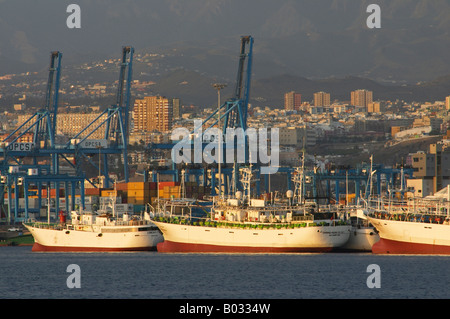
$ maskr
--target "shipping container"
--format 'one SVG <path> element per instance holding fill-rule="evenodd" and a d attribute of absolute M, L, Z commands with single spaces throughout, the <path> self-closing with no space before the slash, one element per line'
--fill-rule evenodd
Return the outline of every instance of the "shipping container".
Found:
<path fill-rule="evenodd" d="M 180 182 L 159 182 L 159 189 L 164 189 L 166 187 L 180 186 Z"/>
<path fill-rule="evenodd" d="M 43 188 L 41 191 L 41 197 L 47 197 L 48 195 L 47 188 Z M 50 196 L 52 197 L 56 197 L 56 189 L 50 189 Z M 65 196 L 65 194 L 64 189 L 60 189 L 59 192 L 59 196 L 61 197 Z"/>
<path fill-rule="evenodd" d="M 134 190 L 132 189 L 143 190 L 149 190 L 151 186 L 151 182 L 129 182 L 128 185 L 128 190 Z"/>
<path fill-rule="evenodd" d="M 111 203 L 111 197 L 99 197 L 99 203 L 100 205 L 109 204 Z M 120 203 L 118 204 L 122 203 L 122 198 L 119 196 L 118 195 L 115 199 L 115 203 Z"/>
<path fill-rule="evenodd" d="M 128 190 L 128 183 L 116 183 L 115 186 L 117 190 L 124 190 L 124 191 Z"/>
<path fill-rule="evenodd" d="M 101 194 L 101 190 L 98 188 L 85 188 L 85 195 L 95 195 L 100 196 Z"/>

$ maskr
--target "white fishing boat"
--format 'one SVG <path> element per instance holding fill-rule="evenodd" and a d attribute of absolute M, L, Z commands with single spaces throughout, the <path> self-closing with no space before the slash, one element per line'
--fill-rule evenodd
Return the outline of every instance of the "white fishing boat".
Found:
<path fill-rule="evenodd" d="M 450 255 L 450 187 L 449 187 L 438 192 L 441 196 L 434 195 L 429 198 L 419 199 L 412 198 L 405 202 L 380 201 L 369 211 L 368 220 L 375 226 L 379 233 L 380 237 L 380 241 L 373 246 L 372 252 L 378 254 L 437 254 Z"/>
<path fill-rule="evenodd" d="M 88 211 L 71 211 L 70 220 L 66 221 L 62 217 L 59 223 L 29 221 L 22 224 L 31 232 L 35 242 L 31 251 L 141 251 L 156 250 L 156 245 L 163 240 L 163 236 L 157 227 L 151 222 L 149 214 L 145 212 L 143 216 L 125 213 L 119 214 L 102 211 L 96 213 Z"/>
<path fill-rule="evenodd" d="M 353 252 L 371 252 L 374 244 L 379 241 L 380 238 L 378 232 L 375 227 L 371 224 L 367 218 L 367 210 L 363 208 L 349 208 L 348 211 L 350 222 L 352 226 L 348 242 L 339 249 L 341 250 Z"/>
<path fill-rule="evenodd" d="M 288 191 L 289 203 L 285 205 L 271 204 L 263 200 L 250 198 L 250 183 L 252 172 L 251 167 L 242 169 L 244 192 L 236 192 L 235 198 L 219 199 L 215 201 L 209 213 L 203 218 L 193 216 L 193 209 L 201 207 L 191 201 L 173 201 L 161 202 L 158 207 L 154 207 L 155 217 L 153 221 L 163 233 L 165 240 L 157 245 L 158 252 L 227 252 L 231 253 L 320 252 L 330 251 L 345 244 L 349 240 L 351 226 L 339 218 L 336 211 L 319 211 L 316 206 L 294 203 L 293 191 Z"/>
<path fill-rule="evenodd" d="M 357 252 L 371 252 L 373 245 L 379 241 L 380 237 L 376 229 L 367 218 L 367 214 L 369 202 L 364 199 L 360 198 L 355 206 L 348 205 L 349 199 L 346 200 L 347 204 L 345 208 L 352 227 L 348 242 L 340 249 L 344 251 Z M 370 202 L 371 194 L 373 188 L 372 181 L 374 171 L 373 170 L 373 155 L 369 158 L 371 162 L 368 181 L 366 191 L 369 195 L 369 200 Z M 347 182 L 347 195 L 348 193 L 348 180 Z"/>

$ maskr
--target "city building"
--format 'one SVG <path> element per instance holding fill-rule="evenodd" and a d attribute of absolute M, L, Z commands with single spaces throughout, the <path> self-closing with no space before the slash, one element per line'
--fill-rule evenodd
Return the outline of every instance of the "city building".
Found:
<path fill-rule="evenodd" d="M 176 120 L 181 118 L 181 100 L 178 98 L 174 98 L 172 99 L 173 109 L 173 120 Z"/>
<path fill-rule="evenodd" d="M 441 124 L 443 123 L 443 119 L 431 116 L 425 116 L 421 118 L 414 119 L 412 126 L 414 128 L 429 126 L 431 127 L 431 131 L 434 133 L 439 133 L 441 130 Z"/>
<path fill-rule="evenodd" d="M 324 113 L 324 107 L 322 106 L 310 106 L 306 109 L 308 109 L 308 111 L 311 115 L 315 115 Z"/>
<path fill-rule="evenodd" d="M 101 113 L 58 113 L 57 117 L 56 132 L 57 135 L 64 135 L 70 137 L 74 136 L 80 132 L 84 129 L 92 122 L 99 117 Z M 103 139 L 105 135 L 105 129 L 107 125 L 103 124 L 90 135 L 88 139 Z M 78 137 L 83 138 L 88 134 L 96 127 L 107 118 L 107 114 L 103 114 L 97 121 L 98 125 L 91 126 L 91 129 L 87 130 Z M 19 126 L 30 118 L 29 114 L 25 115 L 18 115 L 18 125 Z M 32 124 L 31 122 L 28 126 L 24 126 L 24 130 L 28 128 Z"/>
<path fill-rule="evenodd" d="M 450 149 L 446 148 L 444 144 L 440 143 L 430 145 L 428 153 L 422 152 L 418 152 L 412 155 L 412 166 L 414 171 L 413 176 L 417 179 L 422 179 L 427 180 L 421 184 L 423 185 L 432 185 L 431 192 L 432 194 L 440 190 L 450 184 Z M 426 196 L 428 194 L 422 194 L 422 196 Z"/>
<path fill-rule="evenodd" d="M 368 107 L 368 104 L 373 102 L 373 93 L 374 92 L 363 89 L 359 89 L 361 90 L 356 90 L 351 92 L 351 105 L 355 106 Z"/>
<path fill-rule="evenodd" d="M 13 108 L 14 108 L 15 111 L 20 111 L 25 110 L 26 107 L 24 103 L 19 103 L 21 104 L 14 104 Z"/>
<path fill-rule="evenodd" d="M 432 179 L 425 179 L 422 178 L 418 179 L 408 179 L 407 182 L 407 188 L 411 190 L 412 189 L 414 190 L 414 194 L 410 197 L 425 197 L 433 194 L 433 183 Z"/>
<path fill-rule="evenodd" d="M 301 94 L 297 93 L 294 92 L 296 91 L 292 91 L 284 94 L 284 104 L 285 110 L 300 110 L 301 104 Z"/>
<path fill-rule="evenodd" d="M 27 132 L 17 139 L 16 143 L 32 143 L 34 138 L 34 133 L 32 132 Z M 3 141 L 7 143 L 11 142 L 17 138 L 18 134 L 11 136 L 8 140 L 4 140 L 10 135 L 7 133 L 0 135 L 0 141 Z"/>
<path fill-rule="evenodd" d="M 73 136 L 81 131 L 85 128 L 98 117 L 99 117 L 101 113 L 59 113 L 57 117 L 57 133 L 62 134 L 68 136 Z M 88 139 L 105 139 L 105 134 L 106 124 L 103 124 L 90 135 Z M 107 118 L 107 114 L 103 114 L 97 121 L 98 124 L 91 126 L 91 129 L 86 130 L 84 134 L 80 135 L 80 139 L 84 137 L 92 131 L 96 127 Z"/>
<path fill-rule="evenodd" d="M 314 93 L 314 106 L 318 107 L 319 106 L 329 106 L 331 105 L 330 98 L 330 94 L 322 91 L 320 92 L 318 92 Z"/>
<path fill-rule="evenodd" d="M 294 147 L 301 148 L 309 146 L 314 146 L 316 143 L 316 132 L 306 125 L 301 125 L 294 127 L 279 127 L 279 144 L 282 146 L 290 146 Z"/>
<path fill-rule="evenodd" d="M 333 104 L 331 107 L 333 108 L 333 112 L 336 113 L 343 113 L 347 111 L 348 109 L 348 104 Z"/>
<path fill-rule="evenodd" d="M 370 113 L 383 113 L 385 110 L 385 103 L 383 102 L 378 101 L 376 102 L 371 102 L 367 104 L 367 112 Z"/>
<path fill-rule="evenodd" d="M 166 132 L 172 129 L 173 119 L 173 99 L 169 99 L 161 96 L 149 96 L 142 99 L 136 99 L 134 106 L 134 131 L 140 132 L 142 131 L 149 132 L 153 131 Z"/>
<path fill-rule="evenodd" d="M 446 110 L 450 110 L 450 96 L 447 96 L 445 102 L 445 104 Z"/>

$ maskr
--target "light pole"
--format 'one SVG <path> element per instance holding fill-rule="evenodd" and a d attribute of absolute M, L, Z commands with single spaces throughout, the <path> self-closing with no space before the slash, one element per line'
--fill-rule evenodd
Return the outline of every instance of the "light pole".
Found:
<path fill-rule="evenodd" d="M 218 185 L 219 185 L 218 189 L 218 193 L 219 199 L 221 196 L 221 189 L 222 185 L 221 180 L 221 157 L 222 141 L 221 120 L 221 113 L 220 115 L 221 104 L 220 91 L 227 86 L 226 84 L 216 83 L 212 85 L 217 91 L 218 95 L 218 119 L 219 137 L 218 144 L 219 148 L 218 153 Z"/>

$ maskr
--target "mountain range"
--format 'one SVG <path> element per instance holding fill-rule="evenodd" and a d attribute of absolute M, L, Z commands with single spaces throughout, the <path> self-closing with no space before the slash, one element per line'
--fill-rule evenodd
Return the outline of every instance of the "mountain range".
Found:
<path fill-rule="evenodd" d="M 359 89 L 366 89 L 372 91 L 374 100 L 394 101 L 399 100 L 409 103 L 416 102 L 425 102 L 444 101 L 446 96 L 450 95 L 450 77 L 441 77 L 435 80 L 418 84 L 404 84 L 400 85 L 384 84 L 365 78 L 350 76 L 340 78 L 312 79 L 286 74 L 264 78 L 254 79 L 251 85 L 250 103 L 255 106 L 284 107 L 284 92 L 295 91 L 302 94 L 302 101 L 312 101 L 315 92 L 324 91 L 330 93 L 331 100 L 350 101 L 350 92 Z M 181 98 L 184 104 L 191 104 L 210 107 L 217 104 L 217 94 L 211 85 L 216 80 L 201 75 L 195 72 L 183 70 L 177 70 L 163 76 L 161 80 L 156 82 L 151 93 Z M 221 92 L 222 100 L 231 97 L 235 84 L 230 82 L 228 87 Z"/>
<path fill-rule="evenodd" d="M 168 91 L 172 95 L 184 95 L 195 103 L 201 103 L 192 91 L 201 87 L 204 93 L 209 90 L 204 86 L 212 81 L 225 81 L 232 87 L 236 74 L 240 35 L 251 35 L 255 38 L 252 96 L 260 101 L 271 102 L 269 93 L 277 94 L 292 89 L 309 96 L 316 90 L 328 91 L 335 97 L 341 99 L 344 92 L 358 88 L 373 89 L 375 98 L 388 97 L 426 99 L 449 95 L 450 56 L 447 52 L 450 47 L 450 2 L 445 0 L 376 0 L 381 9 L 381 29 L 369 29 L 366 24 L 368 5 L 374 1 L 334 0 L 150 0 L 75 0 L 81 9 L 81 29 L 70 29 L 66 26 L 67 6 L 75 1 L 27 0 L 0 0 L 0 75 L 40 70 L 46 65 L 50 51 L 59 50 L 64 53 L 64 64 L 74 64 L 118 57 L 122 45 L 133 45 L 137 52 L 171 52 L 164 59 L 165 69 L 159 69 L 157 76 L 151 66 L 136 73 L 136 78 L 145 78 L 145 73 L 158 79 L 154 88 Z M 200 81 L 197 86 L 179 86 L 180 82 L 196 81 Z M 173 82 L 181 77 L 189 77 L 189 81 Z M 214 98 L 215 91 L 207 93 Z"/>

